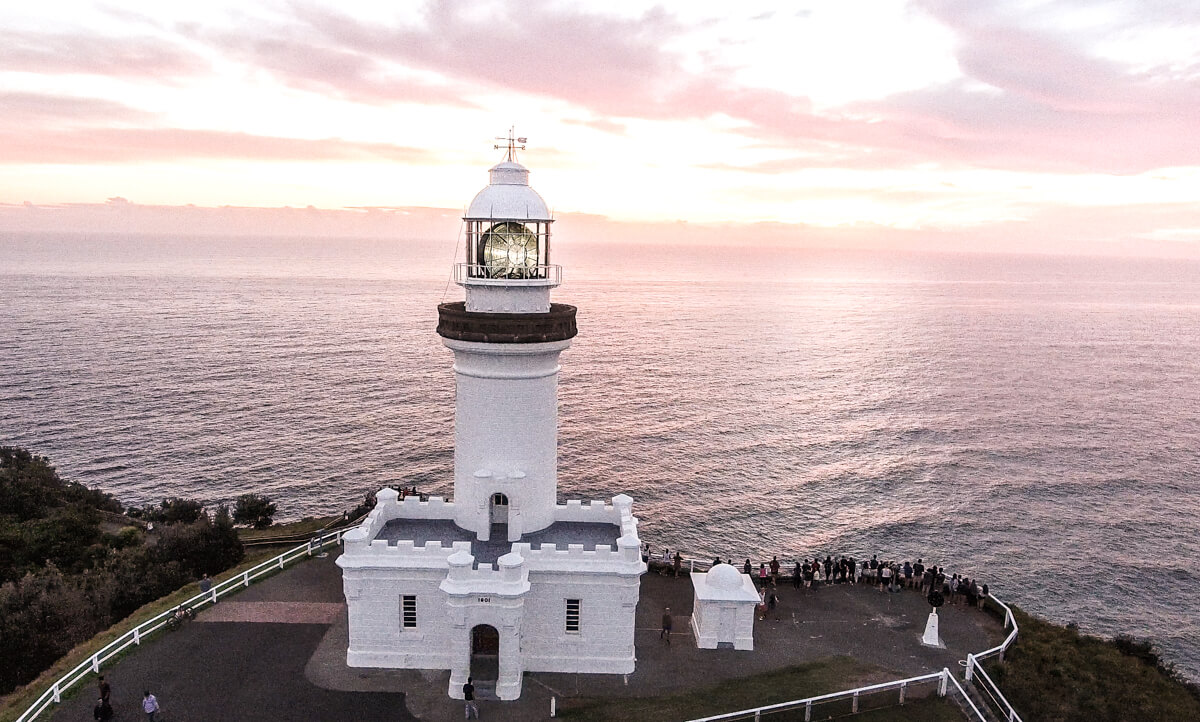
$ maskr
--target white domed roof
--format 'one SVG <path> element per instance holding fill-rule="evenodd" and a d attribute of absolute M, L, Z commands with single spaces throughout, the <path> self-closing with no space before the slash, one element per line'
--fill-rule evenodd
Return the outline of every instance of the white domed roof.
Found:
<path fill-rule="evenodd" d="M 740 572 L 734 567 L 728 564 L 719 564 L 712 567 L 708 573 L 706 580 L 708 586 L 714 589 L 732 591 L 741 589 L 743 585 Z"/>
<path fill-rule="evenodd" d="M 529 171 L 520 164 L 510 161 L 504 161 L 489 169 L 490 183 L 475 196 L 468 209 L 465 218 L 471 219 L 520 220 L 531 220 L 552 221 L 549 210 L 541 196 L 528 185 Z"/>

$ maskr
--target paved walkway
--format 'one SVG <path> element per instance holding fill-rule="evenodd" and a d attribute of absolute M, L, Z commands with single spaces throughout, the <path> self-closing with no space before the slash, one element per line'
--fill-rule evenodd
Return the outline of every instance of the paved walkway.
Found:
<path fill-rule="evenodd" d="M 106 670 L 119 720 L 144 719 L 138 707 L 143 689 L 154 691 L 163 706 L 165 722 L 289 720 L 460 720 L 463 714 L 462 703 L 446 697 L 449 673 L 434 671 L 354 669 L 345 666 L 347 631 L 340 572 L 330 556 L 298 565 L 200 613 L 196 621 L 161 636 Z M 548 719 L 550 696 L 648 696 L 707 687 L 719 681 L 844 654 L 881 669 L 866 679 L 846 680 L 849 687 L 952 667 L 970 651 L 982 651 L 1002 639 L 1001 625 L 985 613 L 963 607 L 946 607 L 939 613 L 945 650 L 918 644 L 929 608 L 917 592 L 888 593 L 860 586 L 840 585 L 813 592 L 781 586 L 777 614 L 756 624 L 754 652 L 696 649 L 687 626 L 693 594 L 688 578 L 663 577 L 652 572 L 643 577 L 635 638 L 638 669 L 630 676 L 527 673 L 520 701 L 481 700 L 484 719 L 527 720 Z M 60 707 L 53 720 L 90 720 L 96 686 L 94 681 Z M 659 641 L 659 621 L 664 605 L 672 608 L 676 623 L 671 645 Z"/>

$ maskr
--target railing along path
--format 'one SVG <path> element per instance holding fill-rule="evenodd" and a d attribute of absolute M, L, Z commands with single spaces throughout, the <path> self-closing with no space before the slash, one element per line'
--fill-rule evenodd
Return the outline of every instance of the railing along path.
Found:
<path fill-rule="evenodd" d="M 51 705 L 60 703 L 63 695 L 90 675 L 99 673 L 102 665 L 133 646 L 140 645 L 145 638 L 164 628 L 179 606 L 175 606 L 138 625 L 98 651 L 58 679 L 33 703 L 17 718 L 16 722 L 30 722 L 40 717 Z M 213 586 L 209 591 L 198 594 L 185 601 L 180 605 L 194 610 L 216 603 L 220 597 L 236 592 L 262 577 L 283 569 L 290 564 L 313 555 L 316 551 L 329 545 L 339 543 L 345 529 L 338 529 L 323 534 Z"/>

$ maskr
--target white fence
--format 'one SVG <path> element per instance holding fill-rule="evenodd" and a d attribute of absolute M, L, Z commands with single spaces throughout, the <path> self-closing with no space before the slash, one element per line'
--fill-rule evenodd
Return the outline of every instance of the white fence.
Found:
<path fill-rule="evenodd" d="M 36 719 L 50 706 L 61 702 L 62 695 L 90 675 L 99 673 L 102 665 L 149 636 L 165 627 L 176 608 L 171 608 L 142 623 L 109 644 L 57 680 L 23 713 L 17 718 L 16 722 L 30 722 Z M 282 569 L 297 560 L 310 557 L 314 552 L 326 546 L 340 542 L 344 529 L 325 533 L 276 557 L 263 562 L 240 574 L 213 586 L 208 592 L 202 592 L 182 603 L 186 608 L 197 609 L 215 603 L 221 597 L 238 591 L 258 579 Z"/>

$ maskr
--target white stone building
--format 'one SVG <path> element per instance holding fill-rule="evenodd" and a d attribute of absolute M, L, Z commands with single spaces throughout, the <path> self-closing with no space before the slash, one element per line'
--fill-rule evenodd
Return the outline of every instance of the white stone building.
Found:
<path fill-rule="evenodd" d="M 377 493 L 378 504 L 361 526 L 344 534 L 345 550 L 336 562 L 342 568 L 349 620 L 349 666 L 450 670 L 449 695 L 460 699 L 468 675 L 484 690 L 493 679 L 499 699 L 518 699 L 524 671 L 626 674 L 635 670 L 634 623 L 641 575 L 646 571 L 630 496 L 620 495 L 604 501 L 557 503 L 557 381 L 560 355 L 576 334 L 575 307 L 550 303 L 550 289 L 560 284 L 561 267 L 549 263 L 552 218 L 544 201 L 528 184 L 528 171 L 513 159 L 515 144 L 510 136 L 507 159 L 490 169 L 490 184 L 476 195 L 466 214 L 466 260 L 454 268 L 454 280 L 465 289 L 465 302 L 439 304 L 438 334 L 454 353 L 456 396 L 453 500 L 404 498 L 388 487 Z"/>
<path fill-rule="evenodd" d="M 716 564 L 708 573 L 694 572 L 690 575 L 694 590 L 692 615 L 690 624 L 698 647 L 710 649 L 728 646 L 738 650 L 753 650 L 754 611 L 760 600 L 760 595 L 749 575 L 740 573 L 736 568 L 728 564 Z"/>

